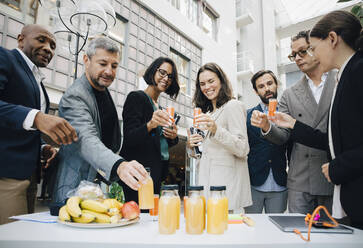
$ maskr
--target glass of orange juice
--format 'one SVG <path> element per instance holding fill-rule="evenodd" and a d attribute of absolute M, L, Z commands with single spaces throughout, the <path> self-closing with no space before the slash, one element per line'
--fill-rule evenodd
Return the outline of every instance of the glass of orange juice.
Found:
<path fill-rule="evenodd" d="M 268 116 L 270 117 L 274 117 L 275 115 L 276 110 L 277 106 L 277 99 L 273 98 L 271 98 L 269 99 L 268 112 Z"/>
<path fill-rule="evenodd" d="M 172 185 L 163 185 L 161 188 L 162 194 L 161 192 L 161 196 L 159 200 L 158 211 L 158 219 L 159 233 L 162 234 L 174 234 L 177 228 L 177 216 L 176 218 L 177 208 L 178 208 L 174 190 L 175 187 Z"/>
<path fill-rule="evenodd" d="M 154 207 L 154 194 L 153 181 L 150 175 L 150 169 L 151 168 L 147 167 L 144 169 L 148 172 L 149 176 L 148 180 L 147 180 L 146 184 L 141 184 L 141 185 L 138 190 L 138 195 L 139 205 L 140 209 L 153 209 Z"/>
<path fill-rule="evenodd" d="M 174 107 L 167 107 L 166 110 L 169 115 L 171 120 L 172 120 L 173 124 L 175 122 L 174 115 L 175 115 L 175 111 Z"/>
<path fill-rule="evenodd" d="M 207 203 L 207 233 L 212 234 L 223 234 L 225 230 L 225 208 L 222 195 L 223 187 L 221 186 L 210 186 L 210 196 Z"/>
<path fill-rule="evenodd" d="M 203 201 L 202 194 L 203 186 L 189 186 L 188 190 L 189 192 L 188 197 L 186 203 L 186 233 L 191 234 L 202 234 L 204 230 L 205 215 L 205 205 Z"/>
<path fill-rule="evenodd" d="M 193 114 L 193 125 L 195 128 L 199 128 L 198 127 L 196 124 L 196 116 L 200 115 L 201 113 L 201 108 L 197 107 L 195 109 L 194 107 Z"/>
<path fill-rule="evenodd" d="M 154 208 L 149 210 L 149 213 L 152 218 L 153 221 L 157 221 L 158 212 L 158 208 L 159 196 L 158 194 L 154 194 Z"/>

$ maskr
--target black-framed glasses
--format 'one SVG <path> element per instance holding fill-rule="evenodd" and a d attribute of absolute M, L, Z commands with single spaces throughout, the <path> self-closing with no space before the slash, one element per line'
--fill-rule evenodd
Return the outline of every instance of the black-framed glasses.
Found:
<path fill-rule="evenodd" d="M 157 71 L 159 72 L 160 76 L 164 78 L 164 77 L 168 76 L 167 77 L 170 81 L 173 77 L 173 75 L 172 74 L 168 74 L 167 71 L 166 71 L 162 69 L 158 68 Z"/>
<path fill-rule="evenodd" d="M 306 56 L 308 53 L 310 56 L 310 52 L 308 51 L 310 47 L 310 46 L 306 49 L 304 49 L 297 52 L 293 52 L 289 55 L 288 56 L 289 60 L 293 62 L 295 61 L 297 55 L 298 55 L 302 58 Z"/>

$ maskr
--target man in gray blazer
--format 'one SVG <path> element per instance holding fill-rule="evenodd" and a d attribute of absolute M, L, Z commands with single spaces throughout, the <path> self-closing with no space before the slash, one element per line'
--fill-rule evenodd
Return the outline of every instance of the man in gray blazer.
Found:
<path fill-rule="evenodd" d="M 323 73 L 318 61 L 307 53 L 309 45 L 309 31 L 302 31 L 292 38 L 291 48 L 292 52 L 289 56 L 290 60 L 295 62 L 301 71 L 305 73 L 302 79 L 291 87 L 285 90 L 279 103 L 279 111 L 286 113 L 307 124 L 324 132 L 326 131 L 327 122 L 330 104 L 335 84 L 336 72 Z M 331 213 L 332 201 L 333 185 L 327 181 L 321 171 L 321 166 L 328 161 L 326 152 L 305 146 L 298 143 L 293 143 L 290 157 L 287 183 L 288 191 L 288 209 L 290 213 L 311 213 L 319 205 L 324 205 Z M 283 144 L 289 141 L 290 131 L 270 124 L 265 115 L 254 111 L 251 120 L 251 124 L 261 128 L 263 136 L 268 140 L 276 144 Z"/>
<path fill-rule="evenodd" d="M 67 192 L 77 187 L 81 180 L 93 181 L 96 177 L 97 173 L 107 180 L 111 181 L 120 179 L 134 190 L 138 189 L 138 181 L 146 181 L 148 175 L 143 166 L 136 161 L 127 162 L 117 154 L 121 145 L 121 132 L 118 118 L 115 106 L 107 87 L 111 85 L 115 77 L 120 58 L 120 51 L 118 47 L 114 42 L 107 38 L 98 38 L 91 41 L 84 56 L 85 73 L 68 88 L 62 98 L 59 105 L 59 114 L 71 123 L 76 130 L 79 140 L 71 145 L 61 147 L 59 154 L 59 164 L 53 197 L 53 205 L 58 206 L 63 205 L 67 197 Z"/>

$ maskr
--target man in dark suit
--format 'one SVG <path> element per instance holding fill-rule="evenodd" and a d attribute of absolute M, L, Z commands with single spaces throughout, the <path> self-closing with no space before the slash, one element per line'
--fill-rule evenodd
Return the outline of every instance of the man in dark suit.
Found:
<path fill-rule="evenodd" d="M 262 213 L 264 208 L 266 213 L 282 213 L 286 210 L 287 200 L 287 192 L 286 183 L 287 179 L 286 164 L 286 145 L 276 145 L 269 142 L 262 137 L 260 128 L 251 125 L 251 116 L 253 111 L 257 110 L 261 112 L 266 112 L 268 108 L 269 99 L 277 98 L 277 79 L 273 72 L 268 70 L 261 70 L 254 75 L 251 80 L 252 85 L 256 93 L 261 98 L 261 103 L 247 111 L 247 130 L 250 149 L 248 156 L 248 165 L 249 169 L 253 204 L 244 210 L 248 213 Z"/>
<path fill-rule="evenodd" d="M 46 67 L 52 59 L 56 46 L 55 36 L 39 25 L 26 25 L 18 36 L 18 48 L 11 51 L 0 47 L 0 157 L 1 164 L 0 169 L 0 198 L 3 203 L 0 206 L 0 224 L 8 222 L 9 216 L 27 213 L 27 201 L 26 193 L 32 175 L 40 162 L 40 157 L 44 154 L 50 155 L 44 157 L 48 164 L 54 157 L 56 152 L 48 145 L 41 146 L 40 132 L 45 133 L 58 144 L 69 144 L 77 140 L 76 132 L 66 120 L 58 117 L 46 114 L 49 106 L 49 100 L 42 82 L 43 76 L 38 67 Z"/>

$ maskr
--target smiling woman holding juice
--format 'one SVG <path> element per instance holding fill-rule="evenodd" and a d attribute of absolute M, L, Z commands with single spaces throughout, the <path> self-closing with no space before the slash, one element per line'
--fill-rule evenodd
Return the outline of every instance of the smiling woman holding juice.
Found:
<path fill-rule="evenodd" d="M 124 139 L 120 155 L 127 160 L 136 160 L 145 167 L 150 167 L 150 172 L 154 185 L 154 193 L 159 194 L 161 182 L 166 176 L 168 169 L 169 152 L 168 148 L 178 143 L 177 128 L 173 121 L 173 116 L 171 116 L 165 111 L 159 109 L 158 98 L 163 91 L 173 99 L 177 98 L 179 91 L 178 74 L 175 64 L 171 59 L 164 57 L 160 57 L 153 61 L 146 71 L 143 77 L 148 86 L 144 91 L 133 91 L 128 94 L 124 106 L 122 115 L 123 119 L 123 129 Z M 137 201 L 138 197 L 138 193 L 124 184 L 123 185 L 126 201 L 132 200 Z"/>
<path fill-rule="evenodd" d="M 211 185 L 225 185 L 228 202 L 228 209 L 237 212 L 242 211 L 243 208 L 252 204 L 249 173 L 247 163 L 247 155 L 249 151 L 246 124 L 246 112 L 245 108 L 241 102 L 233 99 L 232 89 L 229 80 L 221 68 L 216 63 L 208 63 L 200 68 L 197 75 L 196 88 L 193 100 L 195 106 L 201 108 L 202 113 L 195 118 L 196 125 L 201 129 L 207 132 L 204 140 L 200 134 L 188 134 L 187 147 L 191 148 L 199 146 L 202 141 L 203 151 L 198 166 L 199 172 L 197 177 L 198 181 L 198 185 L 203 185 L 207 191 Z M 192 157 L 194 153 L 189 153 Z"/>

